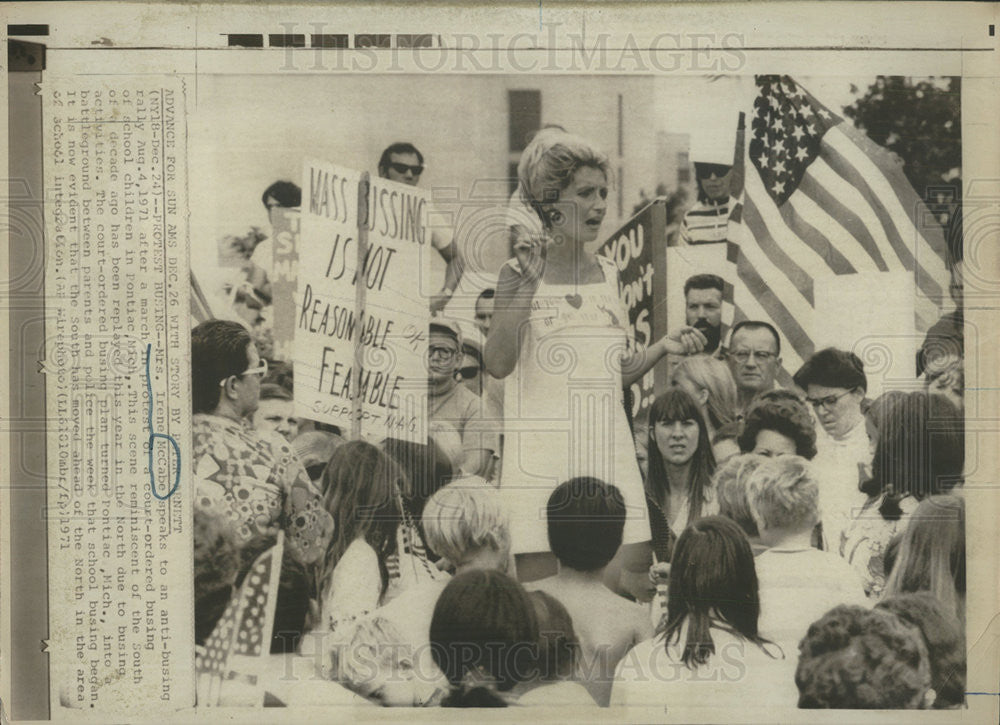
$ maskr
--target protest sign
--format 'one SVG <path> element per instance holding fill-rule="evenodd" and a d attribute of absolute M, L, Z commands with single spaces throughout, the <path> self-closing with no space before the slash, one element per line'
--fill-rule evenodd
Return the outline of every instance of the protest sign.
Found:
<path fill-rule="evenodd" d="M 299 209 L 276 207 L 270 211 L 272 226 L 273 252 L 273 272 L 270 278 L 273 303 L 272 328 L 273 332 L 274 358 L 278 360 L 291 360 L 295 324 L 295 299 L 298 258 L 300 216 Z"/>
<path fill-rule="evenodd" d="M 375 441 L 389 436 L 418 442 L 426 439 L 426 362 L 428 306 L 420 291 L 420 278 L 431 236 L 427 226 L 427 194 L 413 187 L 378 179 L 368 189 L 364 222 L 368 231 L 367 252 L 358 266 L 360 172 L 309 158 L 302 169 L 304 186 L 293 347 L 296 379 L 295 402 L 314 419 L 340 426 L 346 433 L 358 415 L 361 435 Z M 356 306 L 356 282 L 363 284 L 363 307 Z M 360 411 L 352 413 L 355 388 L 361 400 Z M 360 375 L 356 368 L 355 345 L 360 343 Z"/>
<path fill-rule="evenodd" d="M 664 315 L 656 316 L 653 311 L 662 307 L 662 297 L 665 292 L 664 282 L 656 282 L 666 278 L 666 211 L 663 199 L 656 199 L 612 234 L 599 250 L 601 254 L 614 262 L 618 270 L 618 282 L 619 294 L 629 313 L 630 336 L 637 344 L 645 346 L 660 338 L 666 331 Z M 654 368 L 631 387 L 633 416 L 649 407 L 658 391 L 665 389 L 668 380 L 661 370 Z"/>

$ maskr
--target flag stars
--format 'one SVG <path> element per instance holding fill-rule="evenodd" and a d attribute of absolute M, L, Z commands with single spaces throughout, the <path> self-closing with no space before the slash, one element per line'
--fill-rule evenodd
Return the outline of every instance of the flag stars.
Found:
<path fill-rule="evenodd" d="M 809 157 L 809 153 L 808 149 L 804 146 L 798 148 L 796 152 L 796 156 L 798 160 L 803 161 Z"/>
<path fill-rule="evenodd" d="M 795 129 L 792 133 L 793 136 L 795 136 L 796 141 L 801 141 L 802 137 L 806 135 L 806 131 L 804 130 L 802 126 L 796 125 Z"/>
<path fill-rule="evenodd" d="M 778 181 L 776 180 L 771 189 L 775 196 L 781 196 L 784 192 L 785 182 Z"/>
<path fill-rule="evenodd" d="M 768 164 L 769 158 L 766 153 L 761 153 L 757 160 L 760 167 L 766 167 Z"/>
<path fill-rule="evenodd" d="M 785 163 L 783 160 L 779 160 L 774 167 L 774 172 L 779 175 L 784 174 L 786 170 L 785 167 Z"/>
<path fill-rule="evenodd" d="M 832 114 L 824 108 L 818 109 L 818 114 L 826 120 L 832 119 Z"/>

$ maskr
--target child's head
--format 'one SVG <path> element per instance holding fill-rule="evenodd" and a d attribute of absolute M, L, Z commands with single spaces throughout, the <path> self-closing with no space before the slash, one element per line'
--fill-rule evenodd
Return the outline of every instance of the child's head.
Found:
<path fill-rule="evenodd" d="M 538 624 L 539 633 L 538 670 L 542 680 L 557 680 L 571 677 L 575 671 L 579 650 L 579 644 L 569 613 L 559 601 L 544 591 L 537 590 L 527 593 L 533 604 Z"/>
<path fill-rule="evenodd" d="M 580 571 L 597 571 L 603 569 L 612 560 L 621 544 L 626 514 L 624 500 L 618 488 L 593 477 L 577 477 L 560 484 L 549 497 L 547 508 L 548 534 L 551 550 L 562 565 Z"/>
<path fill-rule="evenodd" d="M 336 680 L 356 693 L 385 706 L 414 706 L 418 698 L 418 683 L 414 673 L 414 663 L 411 650 L 404 645 L 402 637 L 393 624 L 381 616 L 358 620 L 348 625 L 349 629 L 343 636 L 343 641 L 332 648 L 330 653 L 332 672 Z"/>
<path fill-rule="evenodd" d="M 536 671 L 536 654 L 539 632 L 533 605 L 522 585 L 507 575 L 495 570 L 473 570 L 455 576 L 442 591 L 435 606 L 430 628 L 430 642 L 432 659 L 453 686 L 462 689 L 474 683 L 490 683 L 500 692 L 509 691 L 517 684 L 533 677 Z"/>
<path fill-rule="evenodd" d="M 748 537 L 755 538 L 759 537 L 759 531 L 751 509 L 748 497 L 748 481 L 758 466 L 766 460 L 764 456 L 748 453 L 731 457 L 720 466 L 713 477 L 713 482 L 719 507 L 719 514 L 734 521 Z"/>
<path fill-rule="evenodd" d="M 196 641 L 200 643 L 207 639 L 227 606 L 240 570 L 241 557 L 229 527 L 222 517 L 196 506 L 193 521 L 195 622 Z"/>
<path fill-rule="evenodd" d="M 748 480 L 748 497 L 752 514 L 762 537 L 768 537 L 811 530 L 818 520 L 818 483 L 811 470 L 808 461 L 798 456 L 782 456 L 769 459 L 759 465 Z"/>
<path fill-rule="evenodd" d="M 799 646 L 800 655 L 795 680 L 800 694 L 798 708 L 865 709 L 914 709 L 926 707 L 933 698 L 928 654 L 919 632 L 889 612 L 856 606 L 841 605 L 833 609 L 811 625 Z"/>
<path fill-rule="evenodd" d="M 424 507 L 422 521 L 428 544 L 433 552 L 445 558 L 459 570 L 476 562 L 486 568 L 505 569 L 510 553 L 510 539 L 508 517 L 496 490 L 479 477 L 469 477 L 452 482 L 434 493 Z"/>

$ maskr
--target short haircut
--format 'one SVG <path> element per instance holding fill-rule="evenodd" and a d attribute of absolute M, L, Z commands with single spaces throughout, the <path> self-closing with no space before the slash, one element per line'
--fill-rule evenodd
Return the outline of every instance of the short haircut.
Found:
<path fill-rule="evenodd" d="M 431 495 L 423 509 L 422 521 L 428 544 L 433 552 L 447 559 L 456 566 L 461 566 L 478 552 L 486 548 L 500 552 L 510 550 L 510 534 L 507 514 L 497 491 L 479 477 L 469 477 L 452 482 Z"/>
<path fill-rule="evenodd" d="M 263 206 L 268 207 L 268 198 L 272 198 L 276 200 L 280 207 L 295 208 L 301 206 L 301 188 L 292 182 L 288 181 L 276 181 L 267 188 L 263 193 L 261 199 Z"/>
<path fill-rule="evenodd" d="M 766 529 L 800 529 L 814 526 L 818 519 L 818 509 L 819 489 L 818 482 L 806 460 L 798 456 L 782 456 L 767 460 L 759 465 L 748 480 L 748 497 L 756 521 L 759 527 Z"/>
<path fill-rule="evenodd" d="M 221 388 L 219 383 L 231 376 L 243 373 L 249 364 L 248 349 L 252 341 L 249 331 L 241 324 L 233 321 L 212 319 L 198 325 L 191 331 L 192 365 L 192 400 L 194 413 L 212 413 L 220 403 Z"/>
<path fill-rule="evenodd" d="M 917 700 L 930 687 L 930 673 L 927 650 L 917 630 L 904 624 L 897 616 L 882 610 L 872 610 L 859 606 L 839 605 L 811 625 L 799 646 L 800 654 L 795 679 L 799 692 L 798 708 L 887 709 L 915 708 L 919 706 Z"/>
<path fill-rule="evenodd" d="M 292 402 L 294 399 L 291 393 L 284 387 L 278 384 L 272 383 L 266 383 L 261 385 L 260 396 L 260 400 L 268 400 L 272 399 Z"/>
<path fill-rule="evenodd" d="M 913 626 L 920 630 L 928 650 L 931 672 L 931 682 L 936 694 L 934 709 L 943 709 L 962 706 L 965 700 L 966 670 L 967 665 L 965 643 L 960 621 L 930 592 L 916 592 L 886 597 L 876 605 L 876 609 L 882 609 L 893 613 L 905 623 Z"/>
<path fill-rule="evenodd" d="M 834 388 L 842 388 L 850 390 L 858 388 L 867 393 L 867 380 L 862 362 L 858 356 L 851 352 L 830 347 L 815 353 L 793 376 L 794 383 L 804 391 L 811 384 Z"/>
<path fill-rule="evenodd" d="M 623 496 L 618 488 L 593 477 L 577 477 L 560 484 L 549 497 L 547 506 L 548 536 L 551 550 L 562 565 L 578 571 L 593 571 L 603 568 L 613 559 L 622 541 L 626 512 Z"/>
<path fill-rule="evenodd" d="M 780 356 L 781 350 L 780 336 L 773 325 L 765 321 L 748 320 L 744 320 L 734 325 L 730 334 L 730 347 L 732 347 L 737 332 L 744 329 L 748 330 L 763 329 L 769 331 L 774 338 L 776 345 L 775 354 Z"/>
<path fill-rule="evenodd" d="M 716 470 L 713 481 L 719 508 L 719 514 L 731 520 L 739 526 L 748 537 L 759 537 L 759 531 L 749 502 L 747 485 L 750 477 L 760 464 L 768 459 L 766 457 L 750 453 L 730 457 Z"/>
<path fill-rule="evenodd" d="M 796 396 L 794 400 L 765 400 L 752 404 L 746 416 L 743 430 L 737 440 L 742 452 L 747 453 L 752 452 L 756 446 L 757 436 L 761 431 L 770 430 L 785 436 L 794 442 L 797 455 L 810 460 L 816 456 L 816 433 L 812 418 L 802 402 Z"/>
<path fill-rule="evenodd" d="M 715 289 L 722 293 L 724 292 L 725 284 L 724 280 L 718 275 L 707 273 L 693 275 L 687 279 L 683 289 L 685 298 L 691 289 L 697 289 L 701 290 L 710 289 Z"/>
<path fill-rule="evenodd" d="M 453 686 L 459 686 L 468 672 L 479 670 L 495 679 L 499 692 L 510 691 L 517 683 L 530 679 L 536 671 L 538 628 L 534 607 L 523 586 L 512 578 L 498 571 L 476 569 L 457 575 L 449 581 L 438 598 L 432 616 L 429 641 L 434 662 Z"/>
<path fill-rule="evenodd" d="M 424 158 L 422 154 L 412 143 L 406 142 L 396 142 L 388 146 L 382 153 L 378 165 L 378 172 L 381 176 L 385 176 L 393 154 L 415 154 L 421 166 L 424 162 Z"/>

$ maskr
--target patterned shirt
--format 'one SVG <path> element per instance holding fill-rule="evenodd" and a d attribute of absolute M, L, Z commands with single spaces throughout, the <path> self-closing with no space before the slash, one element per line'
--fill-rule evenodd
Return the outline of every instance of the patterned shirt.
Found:
<path fill-rule="evenodd" d="M 289 554 L 302 563 L 312 563 L 323 554 L 333 531 L 333 519 L 323 506 L 321 497 L 287 442 L 277 436 L 265 438 L 243 424 L 225 417 L 207 414 L 194 414 L 193 419 L 194 467 L 197 494 L 195 504 L 198 509 L 217 516 L 228 522 L 238 544 L 242 546 L 257 540 L 275 538 L 279 529 L 285 529 Z"/>
<path fill-rule="evenodd" d="M 731 211 L 737 203 L 733 198 L 729 197 L 722 203 L 698 202 L 684 214 L 680 229 L 680 237 L 682 244 L 695 244 L 726 241 L 729 237 L 728 230 Z"/>

